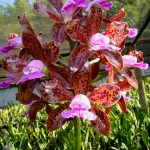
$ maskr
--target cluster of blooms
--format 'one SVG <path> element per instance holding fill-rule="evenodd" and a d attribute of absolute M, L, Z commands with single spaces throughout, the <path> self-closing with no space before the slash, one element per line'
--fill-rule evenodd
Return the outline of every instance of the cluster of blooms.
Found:
<path fill-rule="evenodd" d="M 34 9 L 44 17 L 48 17 L 52 20 L 56 21 L 51 30 L 51 36 L 54 41 L 45 42 L 42 33 L 41 33 L 36 37 L 34 32 L 27 18 L 26 13 L 24 13 L 23 17 L 18 16 L 18 19 L 23 28 L 22 37 L 12 33 L 7 39 L 9 45 L 0 47 L 0 52 L 6 54 L 13 50 L 21 49 L 18 55 L 11 55 L 2 59 L 3 65 L 3 69 L 9 73 L 5 76 L 9 79 L 0 83 L 0 88 L 4 88 L 9 87 L 10 84 L 19 84 L 19 93 L 16 94 L 16 99 L 25 105 L 29 105 L 29 110 L 23 114 L 29 114 L 29 118 L 33 122 L 36 117 L 37 112 L 45 107 L 48 114 L 47 127 L 50 132 L 59 128 L 70 118 L 78 117 L 90 120 L 95 129 L 102 134 L 107 135 L 110 133 L 110 122 L 108 116 L 112 106 L 117 102 L 123 111 L 126 112 L 126 101 L 132 101 L 132 99 L 125 97 L 125 93 L 130 90 L 131 86 L 138 90 L 138 83 L 133 73 L 127 68 L 134 67 L 138 67 L 142 69 L 148 69 L 148 64 L 143 64 L 143 52 L 132 51 L 127 55 L 122 56 L 121 53 L 124 48 L 126 36 L 133 37 L 137 35 L 137 29 L 132 28 L 128 28 L 128 24 L 121 21 L 125 15 L 125 11 L 122 9 L 111 18 L 103 16 L 103 12 L 113 6 L 112 2 L 107 4 L 107 0 L 94 0 L 87 4 L 86 0 L 66 0 L 65 4 L 60 0 L 48 0 L 52 10 L 48 9 L 45 2 L 38 2 L 34 3 Z M 59 55 L 59 51 L 61 44 L 66 40 L 72 44 L 73 48 L 70 48 L 70 54 L 68 60 L 68 70 L 55 64 Z M 100 64 L 105 64 L 108 71 L 108 83 L 102 83 L 99 87 L 91 82 L 94 79 L 98 77 Z M 52 110 L 50 104 L 54 104 L 60 102 L 60 106 Z M 116 82 L 117 75 L 123 76 L 125 80 Z M 99 33 L 100 27 L 103 22 L 105 28 L 103 33 Z M 40 92 L 41 97 L 33 93 L 35 87 Z M 43 77 L 48 74 L 49 81 L 43 82 Z M 105 113 L 95 104 L 99 104 L 105 108 Z M 90 62 L 97 59 L 100 58 L 98 62 L 90 63 Z"/>

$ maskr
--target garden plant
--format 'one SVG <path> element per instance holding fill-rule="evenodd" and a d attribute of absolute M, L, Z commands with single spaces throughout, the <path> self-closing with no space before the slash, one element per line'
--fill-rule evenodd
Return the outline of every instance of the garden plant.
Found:
<path fill-rule="evenodd" d="M 8 80 L 0 82 L 0 88 L 7 88 L 11 84 L 16 84 L 18 87 L 18 93 L 16 93 L 16 100 L 24 105 L 28 105 L 29 109 L 22 115 L 28 115 L 31 123 L 35 121 L 38 111 L 44 111 L 48 114 L 47 123 L 47 130 L 56 134 L 55 130 L 62 128 L 61 132 L 75 141 L 67 145 L 69 149 L 81 150 L 82 144 L 81 145 L 83 130 L 81 124 L 88 122 L 86 128 L 87 132 L 85 140 L 85 147 L 87 147 L 89 133 L 94 136 L 93 131 L 95 128 L 96 130 L 95 146 L 100 133 L 101 135 L 109 136 L 111 130 L 116 125 L 116 121 L 112 120 L 112 116 L 109 115 L 114 106 L 126 113 L 127 109 L 126 104 L 134 100 L 126 96 L 126 93 L 130 91 L 132 86 L 133 87 L 138 90 L 138 83 L 133 73 L 129 68 L 133 67 L 137 67 L 141 69 L 147 69 L 149 65 L 143 62 L 143 53 L 135 50 L 126 55 L 122 56 L 121 53 L 125 46 L 125 39 L 127 36 L 131 38 L 137 35 L 137 28 L 128 28 L 128 23 L 123 21 L 125 14 L 124 8 L 119 10 L 118 14 L 114 14 L 110 19 L 109 14 L 109 10 L 113 5 L 110 1 L 108 4 L 107 0 L 94 0 L 88 3 L 86 0 L 68 0 L 64 3 L 60 0 L 48 0 L 48 1 L 52 10 L 48 9 L 45 2 L 35 2 L 33 6 L 35 10 L 43 16 L 55 21 L 51 31 L 52 41 L 45 42 L 42 32 L 36 35 L 27 18 L 27 13 L 25 12 L 22 17 L 18 15 L 18 20 L 23 28 L 22 35 L 18 35 L 13 32 L 7 39 L 8 45 L 0 47 L 0 52 L 3 54 L 7 54 L 11 51 L 20 49 L 19 54 L 10 55 L 2 59 L 3 69 L 8 73 L 6 76 Z M 60 47 L 65 40 L 69 42 L 70 48 L 70 53 L 68 59 L 62 57 L 59 53 Z M 123 122 L 125 116 L 119 116 L 121 120 L 117 119 L 118 130 L 123 134 L 118 124 L 128 124 L 127 128 L 125 130 L 132 128 L 128 123 L 127 119 Z M 96 82 L 100 80 L 108 75 L 108 82 L 97 86 Z M 103 75 L 99 76 L 99 72 L 101 64 L 107 65 L 106 66 L 105 70 L 107 70 Z M 56 63 L 58 58 L 68 63 L 68 67 L 62 63 L 58 66 Z M 23 136 L 21 148 L 28 142 L 25 137 L 26 133 Z M 100 29 L 103 24 L 105 30 L 100 34 Z M 119 75 L 125 78 L 123 80 L 117 81 Z M 38 89 L 39 95 L 33 93 L 34 89 Z M 66 125 L 63 132 L 63 126 L 67 122 L 69 122 L 68 127 Z M 43 77 L 48 75 L 49 79 L 45 81 Z M 74 135 L 73 132 L 67 133 L 71 130 L 71 126 L 74 130 Z M 128 138 L 131 139 L 131 133 L 128 132 Z M 107 12 L 106 16 L 102 15 L 105 11 Z M 92 125 L 92 130 L 87 129 Z M 111 121 L 114 121 L 114 126 L 112 125 Z M 121 142 L 121 134 L 119 140 L 118 142 Z M 104 137 L 104 144 L 107 140 Z M 131 111 L 134 108 L 130 107 Z"/>

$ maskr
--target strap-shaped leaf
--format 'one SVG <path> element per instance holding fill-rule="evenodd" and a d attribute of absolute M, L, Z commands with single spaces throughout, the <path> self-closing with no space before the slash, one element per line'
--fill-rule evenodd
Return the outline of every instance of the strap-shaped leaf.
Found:
<path fill-rule="evenodd" d="M 119 51 L 115 50 L 111 50 L 106 49 L 102 50 L 97 53 L 102 54 L 105 56 L 109 63 L 116 67 L 120 70 L 123 68 L 123 60 L 121 55 Z"/>
<path fill-rule="evenodd" d="M 25 66 L 26 67 L 28 64 L 30 62 L 25 59 L 23 59 L 19 58 L 19 56 L 15 54 L 16 55 L 11 55 L 7 57 L 5 57 L 2 59 L 3 65 L 4 66 L 2 66 L 4 70 L 8 72 L 13 74 L 17 74 L 21 72 Z"/>
<path fill-rule="evenodd" d="M 56 66 L 52 64 L 51 63 L 48 67 L 49 70 L 48 75 L 52 80 L 56 80 L 55 79 L 61 82 L 65 88 L 72 89 L 73 87 L 73 83 L 72 78 L 68 70 L 65 69 L 61 67 Z"/>
<path fill-rule="evenodd" d="M 87 18 L 87 26 L 86 24 L 87 34 L 89 39 L 95 34 L 99 32 L 102 22 L 103 18 L 102 8 L 101 8 L 100 4 L 96 3 L 95 3 L 90 7 L 89 12 Z"/>
<path fill-rule="evenodd" d="M 30 106 L 29 113 L 29 118 L 32 123 L 34 120 L 35 120 L 37 112 L 42 109 L 44 109 L 42 108 L 46 105 L 42 102 L 44 101 L 37 101 L 39 102 L 35 102 Z"/>
<path fill-rule="evenodd" d="M 135 88 L 137 91 L 138 87 L 138 83 L 135 76 L 134 75 L 131 70 L 130 70 L 126 68 L 122 69 L 124 70 L 118 70 L 118 73 L 122 76 L 126 78 L 129 84 Z"/>
<path fill-rule="evenodd" d="M 32 100 L 41 101 L 43 100 L 37 95 L 33 93 L 32 93 L 30 97 L 26 100 L 22 98 L 21 93 L 16 93 L 16 100 L 19 101 L 21 102 L 19 103 L 26 105 L 30 103 L 31 103 Z"/>
<path fill-rule="evenodd" d="M 90 84 L 91 78 L 91 67 L 89 63 L 89 61 L 87 61 L 84 65 L 79 71 L 74 74 L 73 75 L 73 83 L 75 95 L 80 94 L 88 95 L 87 94 Z"/>
<path fill-rule="evenodd" d="M 89 100 L 97 103 L 100 103 L 100 105 L 106 107 L 110 107 L 121 98 L 120 92 L 120 88 L 118 86 L 109 84 L 110 83 L 104 83 L 100 85 L 99 88 L 94 89 L 88 96 Z"/>
<path fill-rule="evenodd" d="M 87 37 L 82 29 L 81 27 L 80 29 L 80 20 L 76 19 L 77 20 L 68 21 L 66 25 L 66 31 L 67 33 L 73 41 L 77 41 L 76 40 L 80 42 L 82 42 L 88 44 L 89 42 L 88 38 Z"/>
<path fill-rule="evenodd" d="M 27 18 L 26 11 L 23 16 L 23 17 L 18 16 L 18 19 L 23 28 L 28 30 L 31 31 L 31 32 L 34 36 L 34 32 Z"/>
<path fill-rule="evenodd" d="M 40 2 L 35 2 L 33 6 L 35 7 L 33 8 L 43 16 L 45 17 L 49 17 L 49 14 L 46 12 L 49 11 L 49 10 L 46 5 L 46 2 L 42 1 Z"/>
<path fill-rule="evenodd" d="M 125 38 L 129 32 L 128 28 L 128 24 L 125 22 L 120 22 L 122 23 L 115 21 L 111 23 L 110 24 L 107 29 L 105 33 L 105 35 L 107 35 L 110 39 L 111 42 L 115 44 L 118 42 L 122 42 Z"/>
<path fill-rule="evenodd" d="M 67 36 L 65 29 L 65 25 L 62 23 L 55 23 L 52 28 L 51 32 L 51 36 L 53 40 L 61 44 L 63 43 Z"/>
<path fill-rule="evenodd" d="M 68 109 L 69 111 L 69 104 L 71 103 L 67 102 L 65 103 L 51 111 L 51 113 L 49 115 L 47 122 L 47 128 L 49 132 L 51 132 L 59 128 L 64 125 L 67 120 L 67 118 L 63 118 L 62 115 L 62 113 L 67 111 Z"/>
<path fill-rule="evenodd" d="M 40 60 L 44 62 L 45 61 L 45 57 L 43 49 L 39 41 L 31 32 L 27 30 L 23 30 L 22 33 L 22 41 L 29 55 L 30 54 L 32 55 L 34 59 Z"/>
<path fill-rule="evenodd" d="M 94 113 L 97 117 L 96 120 L 92 121 L 91 122 L 91 123 L 96 130 L 102 134 L 106 136 L 108 136 L 110 132 L 110 122 L 108 117 L 107 114 L 102 111 L 97 105 L 93 104 L 90 105 L 92 106 L 91 109 L 89 111 Z"/>
<path fill-rule="evenodd" d="M 122 81 L 117 82 L 114 84 L 120 87 L 120 90 L 121 92 L 128 91 L 131 89 L 131 86 L 126 78 Z"/>
<path fill-rule="evenodd" d="M 20 89 L 19 90 L 21 94 L 22 98 L 22 99 L 27 100 L 31 95 L 34 89 L 36 83 L 40 81 L 39 77 L 38 79 L 37 77 L 36 79 L 25 81 L 21 83 L 20 84 Z"/>
<path fill-rule="evenodd" d="M 44 98 L 45 99 L 49 102 L 52 103 L 60 103 L 62 101 L 70 100 L 70 101 L 72 100 L 74 96 L 68 89 L 64 88 L 62 84 L 57 80 L 52 80 L 50 81 L 42 82 L 42 87 L 41 85 L 40 93 Z"/>
<path fill-rule="evenodd" d="M 121 96 L 121 97 L 117 102 L 124 113 L 126 113 L 127 110 L 126 103 L 123 96 Z"/>
<path fill-rule="evenodd" d="M 87 47 L 83 45 L 80 45 L 77 47 L 72 51 L 71 52 L 69 56 L 68 63 L 69 68 L 71 72 L 71 73 L 75 73 L 76 72 L 81 68 L 82 68 L 85 63 L 86 62 L 88 57 L 90 54 L 90 53 L 87 48 Z"/>
<path fill-rule="evenodd" d="M 45 47 L 46 53 L 45 65 L 47 65 L 51 63 L 56 63 L 58 58 L 59 52 L 59 48 L 61 47 L 59 47 L 57 42 L 53 41 L 49 41 L 51 42 L 47 42 L 43 45 L 44 49 Z"/>
<path fill-rule="evenodd" d="M 61 15 L 61 9 L 63 5 L 63 4 L 62 0 L 48 0 L 49 3 L 52 9 L 55 13 L 60 13 Z"/>

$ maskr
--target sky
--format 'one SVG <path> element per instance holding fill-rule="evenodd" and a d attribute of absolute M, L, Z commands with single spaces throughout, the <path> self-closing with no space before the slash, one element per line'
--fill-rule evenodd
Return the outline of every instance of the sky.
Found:
<path fill-rule="evenodd" d="M 0 5 L 7 6 L 7 4 L 9 4 L 13 6 L 14 0 L 0 0 Z"/>

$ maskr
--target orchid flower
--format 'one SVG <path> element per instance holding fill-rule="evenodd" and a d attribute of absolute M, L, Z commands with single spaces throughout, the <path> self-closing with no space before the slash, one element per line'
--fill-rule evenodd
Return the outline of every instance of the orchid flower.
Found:
<path fill-rule="evenodd" d="M 7 38 L 7 40 L 9 44 L 6 46 L 0 47 L 0 51 L 3 55 L 4 54 L 10 53 L 11 50 L 16 50 L 22 48 L 23 48 L 22 37 L 17 35 L 18 34 L 13 34 L 16 36 L 12 38 Z"/>
<path fill-rule="evenodd" d="M 87 11 L 88 12 L 92 4 L 95 3 L 95 2 L 100 4 L 103 10 L 104 9 L 109 10 L 111 6 L 112 8 L 113 4 L 114 3 L 107 3 L 107 0 L 94 0 L 90 2 L 89 2 L 84 10 L 85 11 Z"/>
<path fill-rule="evenodd" d="M 117 50 L 121 49 L 113 45 L 108 44 L 110 43 L 110 40 L 108 36 L 107 35 L 99 34 L 101 33 L 97 33 L 93 35 L 90 40 L 90 44 L 93 46 L 89 49 L 89 51 L 93 50 L 98 51 L 96 50 L 110 49 L 115 49 L 113 50 L 117 49 Z"/>
<path fill-rule="evenodd" d="M 129 32 L 128 37 L 131 38 L 136 36 L 138 32 L 138 29 L 134 28 L 129 28 Z"/>
<path fill-rule="evenodd" d="M 82 94 L 79 94 L 75 96 L 72 100 L 69 106 L 71 109 L 72 107 L 72 109 L 62 114 L 62 117 L 65 118 L 71 118 L 69 117 L 74 118 L 75 116 L 77 117 L 84 118 L 85 120 L 89 119 L 90 120 L 96 120 L 96 117 L 98 117 L 94 114 L 88 111 L 89 108 L 90 110 L 91 106 L 89 100 L 86 96 Z"/>
<path fill-rule="evenodd" d="M 125 96 L 127 92 L 123 91 L 125 92 L 120 92 L 120 93 L 124 98 L 125 101 L 131 102 L 132 101 L 136 101 L 130 98 Z"/>

